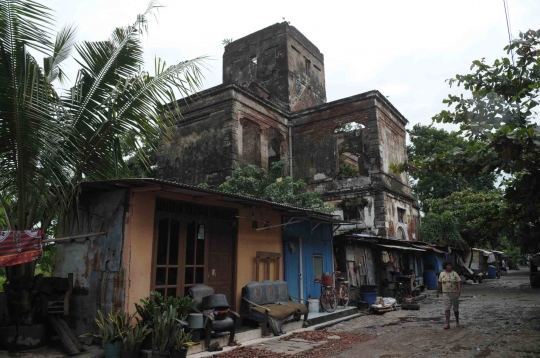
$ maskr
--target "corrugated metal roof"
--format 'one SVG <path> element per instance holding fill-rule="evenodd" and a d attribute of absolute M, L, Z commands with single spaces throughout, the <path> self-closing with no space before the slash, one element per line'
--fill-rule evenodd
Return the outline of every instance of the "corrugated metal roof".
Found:
<path fill-rule="evenodd" d="M 395 249 L 408 250 L 425 252 L 427 250 L 415 248 L 402 246 L 392 245 L 377 244 L 379 245 L 377 246 L 381 246 L 383 247 Z"/>
<path fill-rule="evenodd" d="M 286 209 L 291 212 L 297 212 L 310 213 L 313 218 L 330 222 L 343 222 L 334 219 L 332 215 L 318 211 L 288 204 L 274 202 L 245 195 L 228 193 L 223 191 L 209 188 L 202 188 L 192 185 L 165 180 L 152 178 L 129 178 L 125 179 L 115 179 L 99 181 L 87 182 L 82 183 L 82 187 L 92 187 L 97 188 L 102 187 L 115 187 L 122 186 L 139 187 L 151 184 L 163 186 L 168 186 L 189 191 L 223 196 L 234 199 L 239 199 L 232 201 L 258 203 L 272 206 L 277 208 Z"/>

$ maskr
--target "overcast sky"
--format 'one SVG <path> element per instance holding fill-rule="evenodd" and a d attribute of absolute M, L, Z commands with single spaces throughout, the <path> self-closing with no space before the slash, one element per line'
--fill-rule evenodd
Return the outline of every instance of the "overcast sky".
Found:
<path fill-rule="evenodd" d="M 429 124 L 432 116 L 444 108 L 442 100 L 450 92 L 445 80 L 459 73 L 467 73 L 473 60 L 485 57 L 488 62 L 505 55 L 503 48 L 508 42 L 503 0 L 397 1 L 322 1 L 274 0 L 269 2 L 257 1 L 194 1 L 160 0 L 164 8 L 160 9 L 156 20 L 150 20 L 149 35 L 144 39 L 147 68 L 152 74 L 155 55 L 172 64 L 203 55 L 211 56 L 209 71 L 205 72 L 205 88 L 220 84 L 222 79 L 221 61 L 223 53 L 222 39 L 228 38 L 237 39 L 263 28 L 286 19 L 316 45 L 325 56 L 327 100 L 331 101 L 376 89 L 382 92 L 409 121 L 409 127 L 417 123 Z M 44 0 L 45 4 L 55 10 L 59 25 L 74 23 L 78 28 L 78 40 L 104 40 L 115 27 L 132 23 L 138 14 L 146 9 L 149 0 Z M 520 31 L 540 28 L 540 0 L 508 0 L 513 37 L 517 37 Z M 71 62 L 67 69 L 70 78 L 74 79 L 77 66 Z"/>

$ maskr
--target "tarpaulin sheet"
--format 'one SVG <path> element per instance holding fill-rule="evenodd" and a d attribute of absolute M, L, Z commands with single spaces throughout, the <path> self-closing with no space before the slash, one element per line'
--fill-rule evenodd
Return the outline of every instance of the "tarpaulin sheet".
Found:
<path fill-rule="evenodd" d="M 27 231 L 0 231 L 0 266 L 10 266 L 30 262 L 39 259 L 42 254 L 42 240 L 43 236 L 41 231 Z"/>

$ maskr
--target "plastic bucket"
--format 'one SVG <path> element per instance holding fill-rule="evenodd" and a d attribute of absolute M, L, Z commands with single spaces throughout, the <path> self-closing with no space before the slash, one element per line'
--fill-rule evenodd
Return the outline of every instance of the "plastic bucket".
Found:
<path fill-rule="evenodd" d="M 376 303 L 377 295 L 376 293 L 362 293 L 362 295 L 363 301 L 367 302 L 370 306 L 371 305 L 375 303 Z"/>
<path fill-rule="evenodd" d="M 488 277 L 492 279 L 493 279 L 497 277 L 497 271 L 495 267 L 489 266 L 488 267 Z"/>
<path fill-rule="evenodd" d="M 319 299 L 308 299 L 308 307 L 309 313 L 318 313 L 319 311 Z"/>
<path fill-rule="evenodd" d="M 427 270 L 424 272 L 426 284 L 428 290 L 436 290 L 438 285 L 436 271 L 431 270 Z"/>
<path fill-rule="evenodd" d="M 121 355 L 122 341 L 120 340 L 113 342 L 104 342 L 103 344 L 104 350 L 104 354 L 105 358 L 120 358 Z"/>

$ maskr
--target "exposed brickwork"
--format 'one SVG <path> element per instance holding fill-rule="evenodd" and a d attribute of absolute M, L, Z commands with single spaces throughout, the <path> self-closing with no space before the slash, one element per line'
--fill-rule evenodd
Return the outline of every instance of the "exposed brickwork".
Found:
<path fill-rule="evenodd" d="M 409 240 L 418 239 L 418 208 L 411 192 L 408 176 L 404 173 L 396 174 L 390 168 L 392 163 L 399 163 L 406 159 L 405 132 L 406 120 L 379 91 L 372 91 L 326 104 L 324 69 L 324 57 L 316 47 L 296 29 L 284 23 L 274 25 L 226 45 L 223 63 L 223 85 L 205 91 L 189 101 L 189 106 L 180 101 L 182 116 L 175 128 L 172 140 L 162 144 L 159 162 L 159 173 L 161 177 L 191 184 L 207 183 L 215 186 L 227 179 L 235 168 L 248 164 L 255 164 L 267 169 L 273 161 L 284 159 L 287 163 L 287 172 L 292 164 L 294 179 L 303 179 L 308 185 L 308 189 L 320 191 L 327 202 L 336 208 L 336 214 L 342 214 L 342 206 L 347 200 L 347 217 L 356 213 L 350 210 L 350 203 L 364 203 L 357 209 L 359 224 L 354 226 L 385 237 L 402 237 Z M 345 177 L 340 171 L 340 160 L 358 170 L 352 177 Z M 354 122 L 360 127 L 348 132 L 335 132 L 336 128 Z M 407 220 L 399 216 L 399 212 L 406 213 Z"/>

